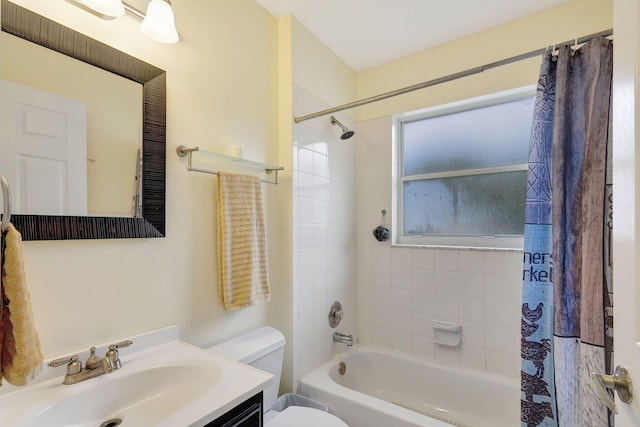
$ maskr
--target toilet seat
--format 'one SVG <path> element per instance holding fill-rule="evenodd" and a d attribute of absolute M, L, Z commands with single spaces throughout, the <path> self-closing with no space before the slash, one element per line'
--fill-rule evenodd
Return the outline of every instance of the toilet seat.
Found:
<path fill-rule="evenodd" d="M 310 427 L 349 427 L 345 423 L 335 416 L 323 411 L 311 408 L 296 406 L 290 406 L 265 424 L 266 427 L 297 427 L 301 426 Z"/>

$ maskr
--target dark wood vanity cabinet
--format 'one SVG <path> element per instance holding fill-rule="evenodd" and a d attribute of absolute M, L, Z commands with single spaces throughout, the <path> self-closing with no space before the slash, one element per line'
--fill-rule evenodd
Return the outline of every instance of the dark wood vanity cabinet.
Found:
<path fill-rule="evenodd" d="M 262 391 L 237 406 L 215 420 L 205 425 L 204 427 L 263 427 L 263 398 Z"/>

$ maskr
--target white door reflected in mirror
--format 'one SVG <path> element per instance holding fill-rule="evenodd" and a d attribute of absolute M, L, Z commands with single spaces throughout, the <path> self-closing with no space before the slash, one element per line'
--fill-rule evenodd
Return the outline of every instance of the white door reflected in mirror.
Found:
<path fill-rule="evenodd" d="M 13 214 L 64 215 L 87 216 L 87 151 L 86 147 L 87 119 L 86 107 L 82 102 L 9 82 L 0 80 L 0 169 L 8 180 L 13 192 Z"/>

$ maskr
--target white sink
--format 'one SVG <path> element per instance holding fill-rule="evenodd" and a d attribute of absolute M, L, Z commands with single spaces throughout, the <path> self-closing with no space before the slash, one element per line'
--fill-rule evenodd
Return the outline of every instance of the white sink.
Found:
<path fill-rule="evenodd" d="M 128 349 L 121 351 L 122 369 L 72 385 L 63 385 L 64 367 L 57 371 L 58 377 L 18 389 L 0 397 L 0 425 L 20 427 L 65 426 L 82 427 L 119 426 L 202 426 L 268 386 L 274 380 L 271 375 L 230 360 L 177 340 L 168 342 L 126 355 Z M 137 340 L 133 338 L 134 346 Z"/>

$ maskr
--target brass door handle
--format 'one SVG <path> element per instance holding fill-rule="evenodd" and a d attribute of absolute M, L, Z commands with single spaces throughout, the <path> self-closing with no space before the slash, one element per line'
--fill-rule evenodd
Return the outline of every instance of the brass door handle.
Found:
<path fill-rule="evenodd" d="M 628 372 L 623 366 L 618 365 L 615 370 L 614 375 L 609 375 L 592 372 L 591 377 L 592 385 L 598 396 L 603 402 L 615 415 L 619 412 L 614 401 L 607 392 L 607 389 L 611 389 L 616 391 L 620 400 L 624 403 L 630 403 L 633 398 L 632 383 Z"/>

